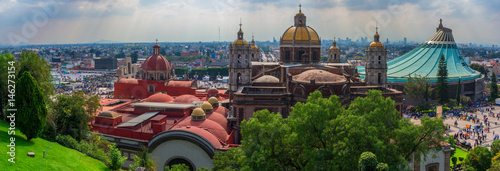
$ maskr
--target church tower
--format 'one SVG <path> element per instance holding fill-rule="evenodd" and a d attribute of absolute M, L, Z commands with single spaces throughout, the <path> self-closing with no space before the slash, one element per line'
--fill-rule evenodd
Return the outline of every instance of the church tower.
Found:
<path fill-rule="evenodd" d="M 336 46 L 336 42 L 334 37 L 333 45 L 329 48 L 328 53 L 328 63 L 339 63 L 341 62 L 340 57 L 340 49 Z"/>
<path fill-rule="evenodd" d="M 240 87 L 247 86 L 251 85 L 251 75 L 252 71 L 251 58 L 252 51 L 251 46 L 243 37 L 243 32 L 241 29 L 242 25 L 240 21 L 240 29 L 237 34 L 237 38 L 234 42 L 230 44 L 229 61 L 229 78 L 228 83 L 230 92 L 236 92 Z"/>
<path fill-rule="evenodd" d="M 259 49 L 255 44 L 254 37 L 252 34 L 251 49 L 251 61 L 258 62 L 260 61 L 259 50 Z"/>
<path fill-rule="evenodd" d="M 374 40 L 366 49 L 366 66 L 365 73 L 366 71 L 365 81 L 368 85 L 385 86 L 387 82 L 387 50 L 384 46 L 379 40 L 378 27 L 376 27 L 376 32 L 374 36 Z"/>

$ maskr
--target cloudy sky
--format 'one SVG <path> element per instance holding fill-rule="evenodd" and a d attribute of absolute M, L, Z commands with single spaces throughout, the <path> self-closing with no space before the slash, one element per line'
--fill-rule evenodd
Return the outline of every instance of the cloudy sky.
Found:
<path fill-rule="evenodd" d="M 367 36 L 371 42 L 376 22 L 383 40 L 398 41 L 406 37 L 411 41 L 422 42 L 431 37 L 442 18 L 444 26 L 452 29 L 457 43 L 500 44 L 500 1 L 496 0 L 0 0 L 0 43 L 9 44 L 24 42 L 32 44 L 55 43 L 81 43 L 108 40 L 122 42 L 154 42 L 155 38 L 162 42 L 182 42 L 219 41 L 219 27 L 221 41 L 230 41 L 235 39 L 241 17 L 245 39 L 251 40 L 252 32 L 257 41 L 279 39 L 285 30 L 293 24 L 293 17 L 298 11 L 298 5 L 302 3 L 302 11 L 307 17 L 307 24 L 316 30 L 322 39 L 331 39 L 335 36 L 344 39 L 348 37 L 354 40 Z"/>

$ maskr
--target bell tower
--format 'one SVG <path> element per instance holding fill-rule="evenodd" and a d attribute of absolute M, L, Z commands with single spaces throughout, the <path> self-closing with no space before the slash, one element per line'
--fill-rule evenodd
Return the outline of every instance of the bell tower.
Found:
<path fill-rule="evenodd" d="M 339 63 L 341 62 L 340 57 L 340 50 L 336 45 L 335 36 L 333 42 L 333 43 L 331 47 L 329 48 L 328 53 L 328 63 Z"/>
<path fill-rule="evenodd" d="M 251 56 L 252 53 L 251 46 L 243 37 L 243 32 L 241 28 L 242 25 L 240 20 L 240 29 L 237 33 L 237 38 L 234 42 L 230 44 L 229 59 L 229 78 L 228 82 L 230 94 L 236 92 L 240 87 L 251 85 L 251 76 L 252 71 Z"/>
<path fill-rule="evenodd" d="M 366 67 L 365 71 L 366 73 L 365 77 L 365 81 L 368 85 L 385 86 L 387 82 L 387 50 L 384 46 L 379 40 L 378 27 L 376 27 L 376 32 L 374 36 L 374 40 L 366 49 Z"/>

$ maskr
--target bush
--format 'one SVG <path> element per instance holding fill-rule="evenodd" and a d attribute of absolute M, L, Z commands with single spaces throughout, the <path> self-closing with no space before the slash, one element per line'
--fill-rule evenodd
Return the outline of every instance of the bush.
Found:
<path fill-rule="evenodd" d="M 72 137 L 68 135 L 57 135 L 56 138 L 56 142 L 57 142 L 62 145 L 68 148 L 74 149 L 80 151 L 80 144 Z"/>
<path fill-rule="evenodd" d="M 109 159 L 107 153 L 106 153 L 101 149 L 100 149 L 96 146 L 87 142 L 82 141 L 80 146 L 80 150 L 79 151 L 88 155 L 89 156 L 99 160 L 104 163 L 104 164 L 109 165 Z"/>
<path fill-rule="evenodd" d="M 109 146 L 110 151 L 109 156 L 110 162 L 108 166 L 111 170 L 116 170 L 120 169 L 126 159 L 126 157 L 122 156 L 121 152 L 116 148 L 116 144 L 114 143 L 110 145 Z"/>
<path fill-rule="evenodd" d="M 453 157 L 451 158 L 453 166 L 455 166 L 457 162 L 457 157 Z"/>
<path fill-rule="evenodd" d="M 358 163 L 359 170 L 364 171 L 372 171 L 376 169 L 377 167 L 377 158 L 374 153 L 368 152 L 363 152 L 360 157 Z"/>
<path fill-rule="evenodd" d="M 459 161 L 462 162 L 463 162 L 464 158 L 463 157 L 459 157 Z"/>
<path fill-rule="evenodd" d="M 189 167 L 184 164 L 175 164 L 177 165 L 167 166 L 163 169 L 166 171 L 189 171 L 190 169 Z"/>
<path fill-rule="evenodd" d="M 377 171 L 388 171 L 389 169 L 388 170 L 388 165 L 384 163 L 379 163 L 376 168 Z"/>

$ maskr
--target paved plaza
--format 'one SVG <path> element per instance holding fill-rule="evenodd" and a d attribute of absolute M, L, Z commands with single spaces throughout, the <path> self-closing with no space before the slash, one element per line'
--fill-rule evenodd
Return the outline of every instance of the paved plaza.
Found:
<path fill-rule="evenodd" d="M 479 110 L 473 113 L 469 112 L 461 112 L 461 114 L 466 114 L 469 116 L 471 114 L 479 119 L 479 122 L 474 123 L 472 120 L 464 120 L 461 118 L 453 116 L 451 117 L 449 116 L 444 119 L 444 124 L 450 129 L 446 133 L 446 135 L 454 135 L 460 131 L 461 129 L 463 134 L 467 133 L 463 130 L 466 128 L 466 125 L 470 125 L 471 129 L 470 130 L 477 126 L 479 127 L 482 122 L 483 128 L 483 134 L 479 133 L 479 135 L 486 135 L 486 138 L 482 142 L 481 146 L 487 147 L 489 148 L 494 139 L 495 135 L 499 135 L 500 131 L 500 120 L 496 117 L 500 112 L 500 106 L 491 106 L 495 109 L 491 109 L 491 113 L 485 109 L 490 107 L 481 107 L 484 111 Z M 478 134 L 472 133 L 466 141 L 472 145 L 473 147 L 476 142 L 475 139 L 478 139 Z M 484 116 L 485 114 L 490 124 L 489 131 L 487 130 L 488 126 L 484 123 Z M 458 137 L 458 142 L 461 142 L 466 139 Z M 457 123 L 455 126 L 455 122 Z M 480 144 L 478 143 L 476 146 Z"/>

